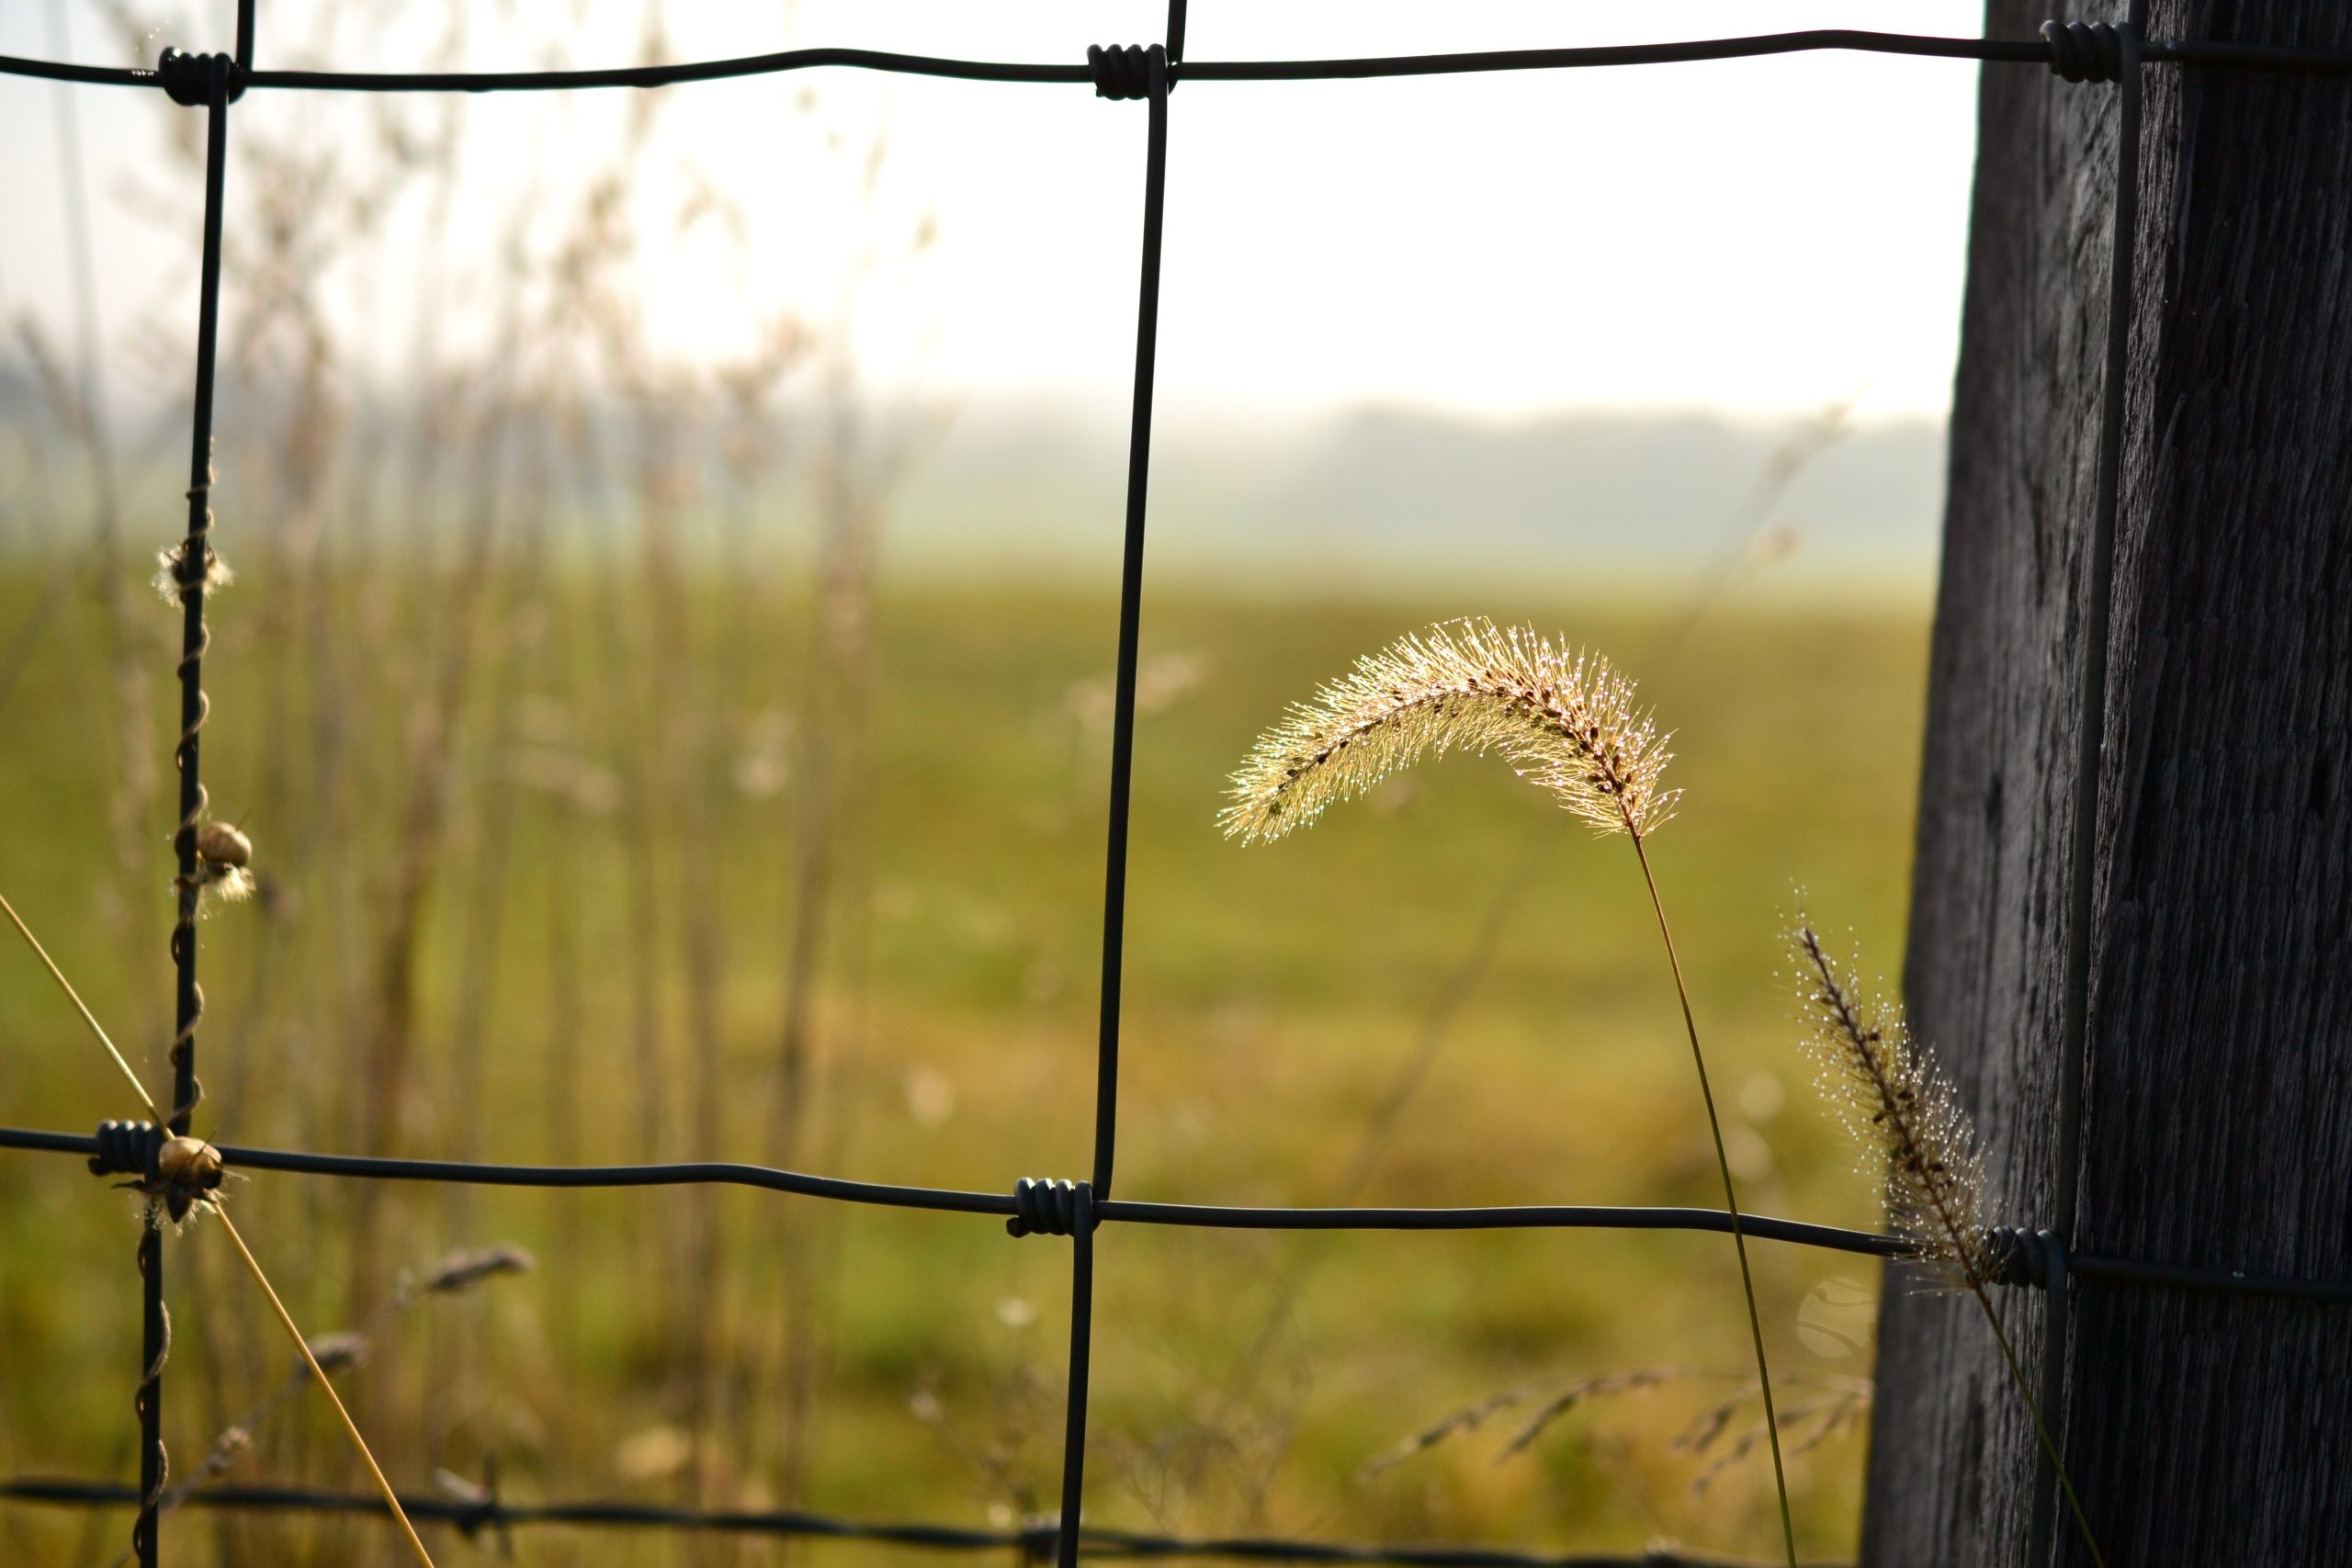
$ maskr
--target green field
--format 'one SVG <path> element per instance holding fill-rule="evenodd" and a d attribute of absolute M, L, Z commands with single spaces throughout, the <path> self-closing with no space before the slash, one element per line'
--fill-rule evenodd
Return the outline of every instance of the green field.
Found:
<path fill-rule="evenodd" d="M 624 573 L 502 558 L 479 579 L 243 557 L 216 613 L 203 770 L 218 814 L 253 834 L 265 892 L 203 924 L 202 1131 L 227 1141 L 526 1160 L 772 1159 L 872 1179 L 1006 1190 L 1017 1176 L 1081 1176 L 1090 1157 L 1113 604 L 1029 586 L 900 589 L 817 612 L 780 570 L 688 580 L 659 558 Z M 1716 1177 L 1667 971 L 1627 844 L 1594 840 L 1496 761 L 1448 759 L 1272 848 L 1227 844 L 1212 824 L 1224 775 L 1285 703 L 1397 634 L 1463 613 L 1531 621 L 1619 660 L 1676 732 L 1682 814 L 1654 842 L 1748 1203 L 1759 1212 L 1867 1225 L 1874 1198 L 1815 1105 L 1790 1027 L 1778 933 L 1796 889 L 1891 975 L 1900 960 L 1928 638 L 1922 608 L 1665 610 L 1560 595 L 1324 603 L 1155 586 L 1148 600 L 1136 785 L 1118 1191 L 1131 1198 L 1262 1203 L 1717 1203 Z M 233 1189 L 238 1222 L 312 1334 L 381 1314 L 395 1277 L 466 1244 L 520 1243 L 542 1267 L 379 1324 L 369 1363 L 345 1382 L 356 1415 L 403 1487 L 499 1462 L 510 1497 L 620 1495 L 977 1522 L 1052 1506 L 1057 1476 L 1069 1248 L 975 1218 L 831 1208 L 752 1191 L 501 1192 L 258 1175 Z M 1675 1439 L 1739 1386 L 1747 1334 L 1729 1243 L 1700 1235 L 1280 1235 L 1112 1227 L 1101 1238 L 1088 1517 L 1101 1525 L 1628 1549 L 1657 1539 L 1761 1557 L 1778 1534 L 1760 1448 L 1693 1489 L 1753 1425 L 1750 1406 L 1702 1454 Z M 79 581 L 24 653 L 0 720 L 1 884 L 161 1093 L 167 1033 L 172 611 L 141 599 L 121 683 L 105 616 Z M 58 1156 L 0 1154 L 0 1472 L 133 1476 L 137 1205 Z M 167 1247 L 176 1339 L 165 1386 L 175 1473 L 285 1375 L 288 1349 L 216 1231 L 200 1223 Z M 27 953 L 0 944 L 0 1122 L 76 1131 L 137 1108 Z M 1765 1245 L 1758 1280 L 1784 1409 L 1825 1406 L 1868 1371 L 1872 1265 Z M 1510 1387 L 1661 1366 L 1728 1371 L 1592 1401 L 1500 1463 L 1516 1413 L 1367 1478 L 1363 1466 L 1446 1413 Z M 166 1525 L 175 1562 L 398 1562 L 381 1526 L 228 1522 L 189 1513 Z M 1792 1461 L 1801 1541 L 1817 1558 L 1851 1551 L 1864 1439 L 1849 1427 Z M 257 1426 L 240 1478 L 360 1483 L 314 1398 Z M 522 1562 L 773 1562 L 768 1545 L 542 1530 L 517 1538 Z M 0 1505 L 0 1550 L 12 1562 L 103 1562 L 130 1521 Z M 32 625 L 61 579 L 27 561 L 0 570 L 0 638 Z M 810 973 L 797 1095 L 779 1084 L 795 962 Z M 809 1562 L 883 1562 L 889 1553 L 818 1544 Z"/>

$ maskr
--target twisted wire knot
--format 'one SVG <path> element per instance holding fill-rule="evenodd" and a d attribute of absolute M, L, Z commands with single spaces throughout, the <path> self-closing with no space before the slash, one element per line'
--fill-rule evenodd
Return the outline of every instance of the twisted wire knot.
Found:
<path fill-rule="evenodd" d="M 224 86 L 223 101 L 235 102 L 243 92 L 243 73 L 232 56 L 224 54 L 189 54 L 166 47 L 159 60 L 156 75 L 171 100 L 185 107 L 204 107 L 209 104 L 216 77 Z"/>
<path fill-rule="evenodd" d="M 93 1175 L 125 1175 L 133 1179 L 122 1184 L 162 1204 L 175 1224 L 185 1220 L 190 1212 L 212 1201 L 230 1174 L 218 1149 L 198 1138 L 171 1133 L 145 1121 L 106 1121 L 99 1125 L 96 1140 L 98 1151 L 87 1162 Z"/>
<path fill-rule="evenodd" d="M 1033 1235 L 1073 1235 L 1078 1229 L 1081 1200 L 1090 1229 L 1095 1224 L 1091 1184 L 1025 1178 L 1017 1180 L 1013 1194 L 1017 1213 L 1005 1224 L 1008 1234 L 1016 1237 Z"/>
<path fill-rule="evenodd" d="M 1044 1564 L 1051 1562 L 1059 1539 L 1059 1514 L 1023 1516 L 1016 1534 L 1015 1548 L 1023 1565 Z"/>
<path fill-rule="evenodd" d="M 2065 1247 L 2054 1231 L 1994 1226 L 1986 1232 L 1987 1277 L 1991 1282 L 2011 1286 L 2030 1286 L 2048 1290 L 2064 1279 L 2068 1259 Z"/>
<path fill-rule="evenodd" d="M 1158 44 L 1148 46 L 1089 46 L 1088 62 L 1098 97 L 1118 100 L 1144 99 L 1149 97 L 1155 71 L 1164 82 L 1168 62 L 1165 50 Z"/>
<path fill-rule="evenodd" d="M 88 1159 L 88 1168 L 94 1176 L 125 1175 L 149 1181 L 159 1179 L 158 1157 L 166 1134 L 152 1122 L 107 1120 L 98 1124 L 96 1134 L 97 1152 Z"/>
<path fill-rule="evenodd" d="M 2042 23 L 2039 33 L 2051 50 L 2051 66 L 2054 73 L 2070 83 L 2120 81 L 2122 71 L 2122 39 L 2112 23 L 2059 22 L 2052 20 Z"/>
<path fill-rule="evenodd" d="M 469 1542 L 487 1532 L 496 1540 L 501 1557 L 512 1559 L 513 1553 L 512 1530 L 507 1515 L 502 1504 L 492 1495 L 467 1506 L 453 1522 L 460 1536 Z"/>
<path fill-rule="evenodd" d="M 435 1472 L 436 1484 L 460 1506 L 451 1520 L 461 1537 L 470 1542 L 487 1531 L 497 1543 L 502 1557 L 513 1557 L 512 1521 L 502 1499 L 499 1486 L 500 1470 L 495 1454 L 485 1456 L 482 1481 L 478 1484 L 445 1470 Z"/>

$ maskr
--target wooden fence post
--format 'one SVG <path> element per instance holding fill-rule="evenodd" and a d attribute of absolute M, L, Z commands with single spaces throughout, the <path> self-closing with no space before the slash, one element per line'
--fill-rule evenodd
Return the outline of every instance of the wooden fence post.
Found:
<path fill-rule="evenodd" d="M 1957 1071 L 1988 1145 L 1994 1222 L 2057 1229 L 2075 1253 L 2338 1281 L 2352 1279 L 2352 81 L 2151 63 L 2144 68 L 2136 253 L 2095 824 L 2077 1133 L 2066 1134 L 2065 1013 L 2082 671 L 2086 655 L 2120 91 L 2019 68 L 1986 67 L 1905 985 L 1915 1023 Z M 2110 1565 L 2352 1562 L 2352 1308 L 2075 1279 L 2052 1418 Z M 1865 1561 L 1887 1568 L 2087 1562 L 2062 1509 L 2036 1519 L 2037 1446 L 1972 1303 L 1910 1289 L 1890 1271 L 1864 1531 Z M 2171 0 L 2150 6 L 2143 35 L 2352 51 L 2352 0 Z M 2042 1295 L 2017 1288 L 2001 1303 L 2030 1369 L 2042 1365 Z M 1988 34 L 2030 37 L 2047 12 L 1991 0 Z"/>

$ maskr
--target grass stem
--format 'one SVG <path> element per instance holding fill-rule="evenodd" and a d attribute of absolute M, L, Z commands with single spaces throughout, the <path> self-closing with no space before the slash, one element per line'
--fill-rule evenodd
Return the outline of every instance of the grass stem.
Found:
<path fill-rule="evenodd" d="M 215 1215 L 294 1344 L 317 1383 L 332 1404 L 350 1440 L 369 1472 L 422 1568 L 434 1568 L 432 1559 L 341 1398 L 319 1365 L 307 1342 L 224 1208 L 215 1204 Z"/>
<path fill-rule="evenodd" d="M 307 1342 L 222 1205 L 216 1201 L 209 1204 L 300 1353 L 310 1372 L 333 1404 L 349 1438 L 370 1473 L 423 1568 L 434 1568 L 433 1562 L 345 1406 L 317 1361 Z M 131 1068 L 61 970 L 5 897 L 0 897 L 0 910 L 6 914 L 136 1089 L 159 1124 L 163 1116 Z"/>
<path fill-rule="evenodd" d="M 1971 1277 L 1970 1289 L 1989 1325 L 2020 1398 L 2033 1424 L 2041 1447 L 2051 1461 L 2086 1548 L 2097 1568 L 2106 1568 L 2105 1562 L 2070 1475 L 2007 1337 L 1981 1280 Z"/>
<path fill-rule="evenodd" d="M 164 1119 L 136 1074 L 63 974 L 5 897 L 0 897 L 0 910 L 4 912 L 130 1082 L 158 1124 Z"/>
<path fill-rule="evenodd" d="M 1778 1422 L 1757 1301 L 1735 1185 L 1686 984 L 1654 872 L 1646 855 L 1643 835 L 1629 818 L 1626 826 L 1638 859 L 1672 973 L 1701 1089 L 1719 1168 L 1739 1265 L 1774 1472 L 1776 1494 L 1789 1568 L 1795 1568 L 1797 1559 Z"/>

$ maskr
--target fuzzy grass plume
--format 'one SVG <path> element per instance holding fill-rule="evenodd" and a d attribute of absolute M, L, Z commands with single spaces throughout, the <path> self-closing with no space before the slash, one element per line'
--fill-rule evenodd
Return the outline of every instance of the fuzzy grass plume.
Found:
<path fill-rule="evenodd" d="M 1807 1050 L 1820 1063 L 1820 1089 L 1862 1153 L 1866 1168 L 1883 1177 L 1888 1222 L 1920 1260 L 1963 1286 L 1981 1309 L 2094 1565 L 2105 1568 L 2105 1561 L 2076 1489 L 1992 1302 L 1989 1234 L 1982 1223 L 1984 1173 L 1971 1119 L 1931 1053 L 1913 1037 L 1897 1006 L 1862 994 L 1827 953 L 1809 922 L 1801 919 L 1792 934 Z"/>
<path fill-rule="evenodd" d="M 1721 1176 L 1754 1349 L 1787 1563 L 1795 1568 L 1797 1555 L 1767 1355 L 1737 1197 L 1687 986 L 1645 841 L 1671 817 L 1680 793 L 1660 787 L 1671 754 L 1650 713 L 1636 706 L 1634 683 L 1600 657 L 1565 648 L 1525 627 L 1502 628 L 1482 617 L 1442 623 L 1363 659 L 1261 738 L 1234 774 L 1220 822 L 1227 835 L 1252 842 L 1271 840 L 1312 821 L 1329 805 L 1361 795 L 1396 771 L 1453 748 L 1499 754 L 1603 836 L 1624 833 L 1636 854 L 1671 972 Z"/>
<path fill-rule="evenodd" d="M 1670 818 L 1680 792 L 1659 788 L 1670 753 L 1650 714 L 1635 705 L 1635 685 L 1601 658 L 1565 648 L 1525 627 L 1500 628 L 1484 617 L 1443 623 L 1366 657 L 1262 737 L 1235 774 L 1219 822 L 1227 834 L 1250 842 L 1270 840 L 1310 823 L 1329 805 L 1362 795 L 1391 773 L 1449 749 L 1498 753 L 1601 833 L 1647 834 Z"/>
<path fill-rule="evenodd" d="M 151 583 L 165 604 L 176 607 L 184 604 L 191 585 L 187 570 L 185 543 L 158 553 L 158 569 Z M 204 550 L 201 586 L 209 594 L 232 585 L 235 573 L 208 545 Z"/>
<path fill-rule="evenodd" d="M 1821 1093 L 1860 1152 L 1865 1170 L 1883 1179 L 1888 1223 L 1922 1261 L 1940 1268 L 1972 1289 L 1990 1280 L 1987 1232 L 1983 1223 L 1984 1173 L 1972 1122 L 1948 1076 L 1912 1034 L 1898 1007 L 1863 992 L 1826 952 L 1815 930 L 1802 921 L 1792 935 L 1807 1052 L 1817 1064 Z"/>

